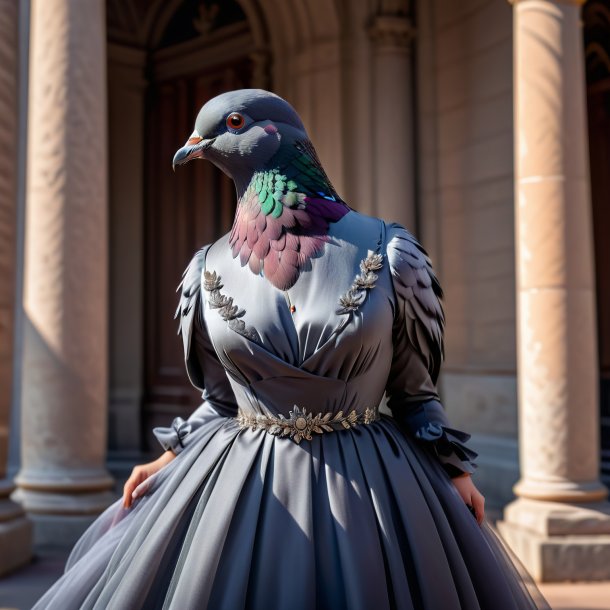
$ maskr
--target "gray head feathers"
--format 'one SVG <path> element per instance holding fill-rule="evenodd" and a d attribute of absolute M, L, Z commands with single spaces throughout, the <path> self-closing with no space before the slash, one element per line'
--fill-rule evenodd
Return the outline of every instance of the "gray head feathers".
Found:
<path fill-rule="evenodd" d="M 300 131 L 305 131 L 302 121 L 292 106 L 282 98 L 273 93 L 260 89 L 243 89 L 224 93 L 208 101 L 200 110 L 195 123 L 195 130 L 200 137 L 206 139 L 220 135 L 226 131 L 226 118 L 232 113 L 240 113 L 246 118 L 246 122 L 255 123 L 266 121 L 288 125 Z"/>

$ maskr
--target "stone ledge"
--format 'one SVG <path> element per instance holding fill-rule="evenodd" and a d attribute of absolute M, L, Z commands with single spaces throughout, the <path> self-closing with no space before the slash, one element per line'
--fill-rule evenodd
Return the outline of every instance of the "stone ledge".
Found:
<path fill-rule="evenodd" d="M 31 560 L 32 538 L 32 525 L 28 519 L 23 517 L 8 521 L 0 522 L 0 547 L 3 551 L 0 555 L 0 575 L 3 575 L 16 569 L 26 564 Z"/>
<path fill-rule="evenodd" d="M 592 536 L 561 536 L 549 538 L 525 530 L 501 520 L 497 526 L 503 538 L 523 563 L 535 580 L 539 582 L 584 581 L 604 581 L 610 579 L 610 535 Z"/>
<path fill-rule="evenodd" d="M 506 507 L 503 519 L 496 524 L 502 537 L 536 580 L 540 582 L 579 581 L 595 581 L 610 580 L 610 505 L 603 503 L 580 505 L 567 505 L 551 502 L 544 502 L 520 498 Z"/>
<path fill-rule="evenodd" d="M 506 506 L 504 510 L 504 517 L 506 521 L 542 536 L 563 536 L 570 535 L 577 536 L 610 535 L 610 503 L 606 502 L 589 503 L 580 505 L 546 501 L 545 502 L 522 498 Z"/>
<path fill-rule="evenodd" d="M 36 548 L 65 549 L 71 549 L 78 540 L 91 524 L 94 522 L 98 515 L 84 515 L 80 516 L 74 515 L 67 516 L 55 515 L 30 514 L 29 517 L 33 525 L 33 532 Z"/>

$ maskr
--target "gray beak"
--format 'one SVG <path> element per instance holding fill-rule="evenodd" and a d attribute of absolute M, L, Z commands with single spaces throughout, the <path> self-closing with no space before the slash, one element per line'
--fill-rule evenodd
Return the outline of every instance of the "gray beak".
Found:
<path fill-rule="evenodd" d="M 213 144 L 215 138 L 205 139 L 198 136 L 191 136 L 185 145 L 176 152 L 173 158 L 172 167 L 174 171 L 176 166 L 185 164 L 193 159 L 203 158 L 205 150 Z"/>

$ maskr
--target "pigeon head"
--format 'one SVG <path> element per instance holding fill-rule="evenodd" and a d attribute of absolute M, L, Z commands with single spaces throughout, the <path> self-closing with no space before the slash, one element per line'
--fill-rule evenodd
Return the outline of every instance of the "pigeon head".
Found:
<path fill-rule="evenodd" d="M 267 168 L 282 146 L 289 142 L 308 139 L 300 118 L 292 106 L 280 97 L 270 92 L 258 89 L 244 89 L 224 93 L 208 101 L 201 109 L 196 119 L 194 131 L 184 146 L 177 151 L 173 159 L 173 166 L 182 165 L 194 159 L 208 159 L 236 182 L 238 187 L 247 185 L 253 173 Z"/>
<path fill-rule="evenodd" d="M 297 113 L 286 101 L 274 94 L 260 89 L 245 89 L 225 93 L 210 100 L 201 109 L 196 119 L 194 131 L 184 146 L 176 152 L 172 165 L 182 165 L 193 159 L 208 159 L 234 180 L 238 197 L 236 213 L 229 239 L 232 255 L 258 275 L 262 275 L 279 290 L 287 290 L 296 282 L 301 272 L 310 268 L 311 259 L 321 255 L 329 238 L 329 225 L 341 219 L 350 209 L 338 196 L 324 171 Z"/>

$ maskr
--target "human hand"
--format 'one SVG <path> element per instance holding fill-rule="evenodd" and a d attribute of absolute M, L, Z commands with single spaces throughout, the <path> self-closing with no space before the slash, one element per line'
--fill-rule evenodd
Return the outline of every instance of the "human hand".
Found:
<path fill-rule="evenodd" d="M 459 494 L 467 506 L 473 506 L 475 516 L 479 526 L 484 521 L 484 508 L 485 498 L 478 490 L 474 484 L 469 473 L 464 473 L 463 475 L 453 478 L 452 481 Z"/>
<path fill-rule="evenodd" d="M 130 476 L 125 483 L 123 493 L 123 508 L 130 508 L 133 502 L 136 498 L 145 494 L 147 490 L 150 477 L 163 468 L 165 465 L 170 463 L 176 456 L 172 451 L 168 450 L 157 459 L 151 462 L 142 465 L 138 465 L 134 467 Z"/>

